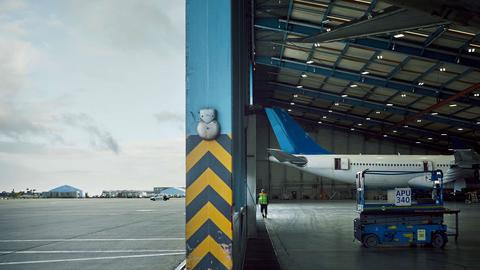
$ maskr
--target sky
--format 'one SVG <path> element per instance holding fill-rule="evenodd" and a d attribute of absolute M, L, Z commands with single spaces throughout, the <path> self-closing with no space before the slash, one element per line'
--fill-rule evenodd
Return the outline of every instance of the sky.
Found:
<path fill-rule="evenodd" d="M 92 1 L 58 0 L 54 1 L 0 0 L 0 191 L 34 189 L 45 191 L 66 183 L 93 195 L 109 189 L 126 189 L 151 190 L 156 186 L 184 186 L 185 150 L 184 120 L 185 102 L 185 1 L 151 0 L 98 0 Z"/>

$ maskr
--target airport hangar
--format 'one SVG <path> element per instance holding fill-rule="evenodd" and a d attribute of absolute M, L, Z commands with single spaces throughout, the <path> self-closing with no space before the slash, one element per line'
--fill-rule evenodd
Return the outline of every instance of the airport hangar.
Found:
<path fill-rule="evenodd" d="M 475 1 L 457 1 L 455 5 L 447 1 L 396 1 L 400 6 L 393 6 L 390 1 L 362 0 L 302 0 L 210 1 L 186 0 L 186 150 L 186 240 L 188 269 L 253 269 L 259 261 L 263 269 L 276 266 L 275 259 L 262 258 L 267 252 L 256 247 L 267 248 L 271 240 L 283 269 L 381 269 L 395 266 L 452 269 L 478 264 L 475 253 L 478 245 L 477 212 L 467 208 L 461 217 L 463 237 L 459 244 L 440 254 L 422 250 L 389 251 L 385 254 L 364 253 L 359 246 L 352 243 L 351 215 L 354 211 L 353 200 L 345 204 L 322 205 L 319 199 L 351 198 L 353 185 L 343 185 L 268 161 L 267 148 L 279 148 L 263 110 L 267 107 L 283 108 L 301 124 L 319 144 L 336 153 L 365 154 L 451 154 L 452 138 L 458 138 L 474 147 L 478 147 L 480 120 L 480 102 L 478 86 L 480 75 L 480 41 L 479 8 Z M 297 200 L 285 206 L 271 205 L 272 219 L 266 222 L 270 235 L 256 221 L 255 198 L 259 188 L 265 188 L 272 198 Z M 221 132 L 212 141 L 207 130 Z"/>

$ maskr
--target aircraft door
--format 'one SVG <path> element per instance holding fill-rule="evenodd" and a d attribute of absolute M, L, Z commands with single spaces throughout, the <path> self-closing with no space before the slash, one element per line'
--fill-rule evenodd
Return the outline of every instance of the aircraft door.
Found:
<path fill-rule="evenodd" d="M 337 170 L 349 170 L 350 165 L 349 163 L 349 159 L 347 158 L 334 158 L 334 169 Z"/>
<path fill-rule="evenodd" d="M 431 161 L 423 161 L 423 171 L 427 172 L 428 171 L 432 171 L 433 169 L 433 162 Z"/>

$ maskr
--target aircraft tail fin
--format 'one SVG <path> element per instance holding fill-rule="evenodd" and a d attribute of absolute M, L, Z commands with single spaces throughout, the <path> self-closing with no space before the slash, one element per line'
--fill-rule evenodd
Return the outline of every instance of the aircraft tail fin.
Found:
<path fill-rule="evenodd" d="M 321 147 L 311 139 L 309 135 L 301 128 L 299 124 L 294 121 L 288 113 L 281 109 L 277 108 L 266 108 L 265 110 L 270 123 L 282 151 L 291 154 L 331 154 L 331 152 Z"/>

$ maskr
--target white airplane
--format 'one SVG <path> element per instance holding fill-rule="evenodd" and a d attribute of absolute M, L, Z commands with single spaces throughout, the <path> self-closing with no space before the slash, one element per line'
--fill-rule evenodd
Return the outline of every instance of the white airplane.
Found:
<path fill-rule="evenodd" d="M 369 187 L 389 188 L 409 186 L 415 188 L 430 188 L 434 185 L 430 174 L 425 171 L 442 170 L 444 176 L 443 181 L 446 186 L 460 190 L 465 186 L 465 178 L 473 176 L 478 181 L 479 175 L 480 156 L 472 150 L 455 150 L 454 155 L 366 155 L 334 154 L 315 143 L 305 131 L 282 109 L 265 108 L 266 113 L 281 149 L 268 149 L 271 161 L 280 163 L 320 176 L 345 183 L 354 184 L 356 173 L 367 169 L 371 170 L 393 172 L 401 172 L 406 171 L 419 173 L 386 175 L 369 175 L 368 182 Z"/>

